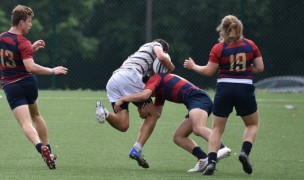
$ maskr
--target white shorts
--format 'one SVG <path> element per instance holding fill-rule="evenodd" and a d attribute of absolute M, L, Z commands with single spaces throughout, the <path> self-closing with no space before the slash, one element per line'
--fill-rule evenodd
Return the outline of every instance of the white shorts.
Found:
<path fill-rule="evenodd" d="M 123 96 L 130 95 L 141 92 L 144 90 L 145 85 L 142 81 L 142 76 L 138 71 L 129 69 L 125 69 L 127 70 L 120 70 L 115 72 L 111 77 L 108 82 L 106 86 L 107 94 L 110 103 L 115 102 Z"/>

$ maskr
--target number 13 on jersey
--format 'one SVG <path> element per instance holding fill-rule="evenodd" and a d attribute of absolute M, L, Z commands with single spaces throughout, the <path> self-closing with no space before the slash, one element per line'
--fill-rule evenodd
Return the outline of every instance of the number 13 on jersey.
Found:
<path fill-rule="evenodd" d="M 13 68 L 16 67 L 16 64 L 14 60 L 13 59 L 13 52 L 12 52 L 8 50 L 0 49 L 0 57 L 1 65 L 4 67 L 9 67 Z"/>

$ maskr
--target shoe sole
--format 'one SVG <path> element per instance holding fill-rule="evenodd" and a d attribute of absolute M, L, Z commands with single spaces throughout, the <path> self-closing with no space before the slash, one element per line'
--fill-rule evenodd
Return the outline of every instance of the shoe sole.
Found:
<path fill-rule="evenodd" d="M 217 158 L 217 162 L 218 162 L 223 159 L 228 157 L 231 156 L 231 152 L 228 152 L 226 153 L 221 156 Z"/>
<path fill-rule="evenodd" d="M 214 173 L 215 167 L 207 169 L 209 168 L 207 167 L 205 171 L 204 170 L 203 175 L 213 175 Z"/>
<path fill-rule="evenodd" d="M 194 169 L 189 169 L 187 172 L 191 173 L 196 172 L 204 172 L 205 171 L 207 167 L 207 162 L 204 167 L 200 170 L 196 170 L 193 168 Z"/>
<path fill-rule="evenodd" d="M 96 112 L 96 120 L 100 123 L 104 123 L 105 121 L 105 116 L 106 115 L 102 114 L 97 113 L 97 110 Z M 102 104 L 100 103 L 102 102 L 97 102 L 96 105 L 96 109 L 98 107 L 102 109 L 104 108 Z"/>
<path fill-rule="evenodd" d="M 50 169 L 56 169 L 56 165 L 55 162 L 51 157 L 51 155 L 49 149 L 47 147 L 43 147 L 41 152 L 43 157 L 46 164 L 49 168 Z M 57 159 L 57 156 L 56 157 Z"/>
<path fill-rule="evenodd" d="M 247 174 L 252 174 L 252 167 L 248 160 L 248 158 L 242 155 L 239 156 L 239 161 L 242 163 L 243 169 Z"/>
<path fill-rule="evenodd" d="M 141 158 L 135 155 L 130 154 L 129 157 L 132 159 L 137 161 L 138 165 L 144 168 L 149 168 L 149 165 L 145 162 L 141 160 Z"/>

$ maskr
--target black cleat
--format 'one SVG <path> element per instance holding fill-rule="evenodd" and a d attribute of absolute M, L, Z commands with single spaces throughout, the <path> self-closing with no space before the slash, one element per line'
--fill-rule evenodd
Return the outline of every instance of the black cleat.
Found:
<path fill-rule="evenodd" d="M 139 166 L 143 167 L 144 168 L 149 168 L 149 165 L 145 159 L 141 154 L 142 153 L 140 153 L 134 148 L 132 148 L 129 155 L 130 158 L 136 160 Z"/>
<path fill-rule="evenodd" d="M 203 175 L 213 175 L 214 173 L 216 164 L 215 163 L 211 163 L 209 164 L 208 164 L 204 172 L 203 171 Z"/>
<path fill-rule="evenodd" d="M 242 163 L 243 169 L 247 174 L 252 174 L 252 167 L 249 161 L 249 159 L 247 155 L 246 156 L 245 152 L 241 152 L 239 156 L 239 161 Z"/>

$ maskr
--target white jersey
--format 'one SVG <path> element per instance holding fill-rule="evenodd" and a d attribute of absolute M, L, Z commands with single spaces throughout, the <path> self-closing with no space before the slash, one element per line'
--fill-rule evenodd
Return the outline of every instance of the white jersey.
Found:
<path fill-rule="evenodd" d="M 153 49 L 155 46 L 159 46 L 162 47 L 162 45 L 160 43 L 156 42 L 149 42 L 151 43 L 147 43 L 140 47 L 138 51 L 137 51 L 126 59 L 123 63 L 121 67 L 114 72 L 116 72 L 120 70 L 127 69 L 132 69 L 138 71 L 143 77 L 147 75 L 151 75 L 153 74 L 153 70 L 152 66 L 153 62 L 156 57 L 156 55 Z"/>

